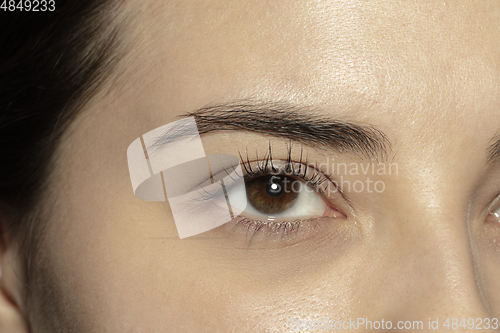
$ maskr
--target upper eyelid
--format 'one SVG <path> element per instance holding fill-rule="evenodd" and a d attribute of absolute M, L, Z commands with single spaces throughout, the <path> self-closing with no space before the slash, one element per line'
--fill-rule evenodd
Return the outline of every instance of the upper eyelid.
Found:
<path fill-rule="evenodd" d="M 282 174 L 284 167 L 273 167 L 272 163 L 262 164 L 265 160 L 253 160 L 247 159 L 246 161 L 240 160 L 240 164 L 244 164 L 244 170 L 248 174 L 242 175 L 245 180 L 252 179 L 263 176 L 275 174 L 270 172 L 271 169 L 276 170 L 277 174 Z M 320 185 L 325 181 L 330 181 L 333 185 L 333 182 L 321 171 L 310 165 L 294 161 L 289 161 L 281 159 L 274 159 L 269 162 L 283 161 L 286 163 L 290 162 L 293 164 L 297 164 L 301 165 L 300 169 L 305 171 L 302 175 L 297 172 L 295 168 L 293 168 L 291 173 L 285 173 L 285 175 L 301 178 L 309 187 L 310 185 L 309 180 L 307 179 L 306 174 L 307 170 L 314 170 L 313 176 L 310 178 L 313 179 L 318 175 L 322 176 L 322 181 Z M 210 194 L 201 188 L 198 190 L 205 192 L 206 197 L 204 197 L 204 200 L 209 200 L 223 194 L 223 190 Z M 222 170 L 211 177 L 215 182 L 217 178 L 225 178 L 223 177 L 215 177 L 220 174 L 229 175 L 226 170 Z M 225 184 L 227 190 L 229 191 L 235 185 L 234 184 Z M 252 164 L 258 167 L 258 170 L 251 169 Z M 200 183 L 200 185 L 208 181 L 208 179 Z M 321 192 L 317 194 L 324 195 Z M 303 165 L 305 169 L 301 169 Z M 249 173 L 248 170 L 252 170 Z"/>
<path fill-rule="evenodd" d="M 332 177 L 314 166 L 313 164 L 307 164 L 303 162 L 300 162 L 292 160 L 290 161 L 282 159 L 273 159 L 272 162 L 281 161 L 287 163 L 299 165 L 300 169 L 297 173 L 293 172 L 291 173 L 284 171 L 284 175 L 294 176 L 297 177 L 301 175 L 307 176 L 308 170 L 313 170 L 313 179 L 317 175 L 323 177 L 324 181 L 328 181 L 334 185 L 335 181 L 331 179 Z M 275 168 L 278 173 L 270 173 L 269 170 L 265 170 L 259 169 L 259 172 L 255 172 L 251 173 L 257 176 L 269 174 L 274 174 L 279 175 L 283 170 L 283 168 Z M 264 160 L 249 160 L 244 163 L 255 163 L 258 167 L 258 163 L 260 163 Z M 338 189 L 340 194 L 340 189 Z"/>

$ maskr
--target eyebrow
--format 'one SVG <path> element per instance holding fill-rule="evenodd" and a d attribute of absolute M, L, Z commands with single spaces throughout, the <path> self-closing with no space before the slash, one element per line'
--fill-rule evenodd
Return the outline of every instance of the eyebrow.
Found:
<path fill-rule="evenodd" d="M 298 106 L 282 102 L 267 102 L 248 100 L 240 100 L 227 103 L 218 104 L 204 107 L 189 113 L 182 114 L 181 117 L 194 117 L 200 134 L 204 134 L 217 131 L 243 130 L 288 139 L 303 144 L 335 149 L 341 153 L 352 153 L 365 158 L 387 158 L 391 149 L 390 141 L 384 133 L 372 126 L 368 125 L 333 119 L 324 115 L 324 111 L 311 107 Z M 171 140 L 167 138 L 189 135 L 181 129 L 176 129 L 176 134 L 171 132 L 163 135 L 153 146 L 160 146 Z"/>

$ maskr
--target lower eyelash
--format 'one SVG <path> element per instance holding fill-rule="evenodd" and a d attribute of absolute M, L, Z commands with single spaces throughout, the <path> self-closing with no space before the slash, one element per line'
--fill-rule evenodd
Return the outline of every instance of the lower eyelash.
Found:
<path fill-rule="evenodd" d="M 237 221 L 235 226 L 233 229 L 237 226 L 241 226 L 247 229 L 247 239 L 250 232 L 251 234 L 249 241 L 251 241 L 255 235 L 259 232 L 264 232 L 266 236 L 276 235 L 281 233 L 281 239 L 287 236 L 292 232 L 297 232 L 302 221 L 298 220 L 294 221 L 274 222 L 268 221 L 255 220 L 246 218 L 242 218 L 241 220 Z"/>
<path fill-rule="evenodd" d="M 265 236 L 280 235 L 281 233 L 281 240 L 288 236 L 292 233 L 297 233 L 302 223 L 310 223 L 314 222 L 319 223 L 319 218 L 312 218 L 304 220 L 282 221 L 267 221 L 257 220 L 241 217 L 236 223 L 231 230 L 236 232 L 235 228 L 240 226 L 245 228 L 247 233 L 247 239 L 250 232 L 251 233 L 249 241 L 251 241 L 255 235 L 259 232 L 264 232 Z"/>

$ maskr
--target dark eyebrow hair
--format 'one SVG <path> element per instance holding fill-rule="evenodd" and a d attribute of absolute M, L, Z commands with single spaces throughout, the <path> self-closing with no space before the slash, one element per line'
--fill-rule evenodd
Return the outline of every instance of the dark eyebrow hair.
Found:
<path fill-rule="evenodd" d="M 303 144 L 328 148 L 333 148 L 342 153 L 353 153 L 359 156 L 370 158 L 387 158 L 391 149 L 390 141 L 383 132 L 369 125 L 358 124 L 348 121 L 336 120 L 324 115 L 320 110 L 310 107 L 297 106 L 282 102 L 265 102 L 250 100 L 240 100 L 232 102 L 203 107 L 193 112 L 182 114 L 181 117 L 194 117 L 200 134 L 204 134 L 217 131 L 232 130 L 242 130 L 289 139 Z M 166 141 L 161 138 L 152 146 L 160 146 Z M 182 129 L 175 132 L 182 132 Z"/>

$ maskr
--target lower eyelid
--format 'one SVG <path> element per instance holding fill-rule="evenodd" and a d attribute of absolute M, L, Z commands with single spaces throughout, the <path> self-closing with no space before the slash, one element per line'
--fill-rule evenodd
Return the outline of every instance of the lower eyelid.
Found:
<path fill-rule="evenodd" d="M 244 217 L 236 222 L 236 226 L 237 225 L 245 226 L 248 230 L 252 230 L 257 231 L 264 227 L 267 231 L 271 233 L 275 233 L 281 231 L 285 232 L 289 232 L 297 229 L 300 224 L 304 222 L 303 220 L 279 221 L 274 221 L 270 220 L 266 221 L 249 219 Z"/>
<path fill-rule="evenodd" d="M 243 242 L 242 245 L 246 243 L 245 248 L 251 247 L 257 249 L 262 246 L 262 250 L 269 250 L 274 248 L 278 248 L 294 246 L 300 243 L 307 243 L 315 239 L 319 240 L 333 239 L 337 239 L 341 236 L 342 241 L 347 236 L 357 230 L 356 225 L 348 222 L 347 219 L 337 219 L 329 217 L 320 217 L 301 220 L 288 221 L 287 224 L 278 225 L 268 224 L 268 225 L 256 220 L 241 218 L 235 219 L 230 222 L 225 224 L 219 231 L 224 233 L 224 237 L 238 242 Z"/>
<path fill-rule="evenodd" d="M 257 238 L 271 239 L 276 238 L 280 240 L 284 240 L 290 236 L 298 233 L 301 228 L 304 229 L 304 226 L 311 227 L 308 223 L 315 223 L 320 218 L 313 218 L 305 220 L 300 220 L 282 221 L 278 222 L 274 221 L 262 221 L 242 217 L 234 219 L 236 220 L 230 223 L 232 224 L 230 231 L 234 233 L 245 233 L 246 239 L 251 240 Z"/>
<path fill-rule="evenodd" d="M 327 206 L 324 215 L 322 216 L 301 219 L 285 220 L 270 218 L 267 220 L 260 220 L 242 216 L 235 217 L 231 222 L 227 223 L 230 227 L 230 231 L 239 233 L 243 232 L 252 239 L 256 236 L 262 236 L 266 238 L 277 238 L 283 241 L 287 237 L 298 233 L 300 229 L 305 230 L 309 232 L 318 228 L 320 222 L 329 223 L 336 223 L 337 220 L 347 218 L 344 214 L 337 210 Z"/>

